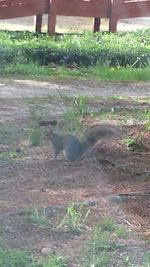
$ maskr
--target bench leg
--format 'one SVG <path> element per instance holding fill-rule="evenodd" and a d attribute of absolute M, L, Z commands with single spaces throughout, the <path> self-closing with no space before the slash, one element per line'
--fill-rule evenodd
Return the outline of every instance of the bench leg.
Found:
<path fill-rule="evenodd" d="M 113 0 L 111 3 L 110 13 L 109 26 L 109 31 L 112 32 L 116 32 L 117 28 L 117 23 L 119 14 L 120 0 Z"/>
<path fill-rule="evenodd" d="M 100 29 L 101 19 L 99 18 L 94 18 L 94 22 L 93 31 L 94 33 L 99 31 Z"/>
<path fill-rule="evenodd" d="M 109 22 L 109 31 L 113 33 L 116 32 L 117 28 L 117 23 L 118 19 L 114 17 L 110 17 Z"/>
<path fill-rule="evenodd" d="M 55 34 L 55 30 L 56 20 L 56 16 L 55 7 L 54 9 L 53 4 L 51 4 L 49 9 L 48 20 L 48 35 L 52 36 L 53 35 Z"/>
<path fill-rule="evenodd" d="M 35 32 L 41 33 L 42 25 L 42 15 L 37 15 L 35 16 L 34 17 L 34 26 Z"/>

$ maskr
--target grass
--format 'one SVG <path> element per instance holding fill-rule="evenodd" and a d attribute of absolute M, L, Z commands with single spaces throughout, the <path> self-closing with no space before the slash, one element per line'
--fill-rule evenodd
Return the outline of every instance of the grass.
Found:
<path fill-rule="evenodd" d="M 136 140 L 131 138 L 125 138 L 123 141 L 124 144 L 128 150 L 134 150 L 134 149 L 136 145 Z"/>
<path fill-rule="evenodd" d="M 77 68 L 71 69 L 64 66 L 57 66 L 54 68 L 51 66 L 41 66 L 34 63 L 23 64 L 19 64 L 10 64 L 5 67 L 5 69 L 0 70 L 0 74 L 5 77 L 12 76 L 23 79 L 28 78 L 33 79 L 37 79 L 60 80 L 79 80 L 83 81 L 88 80 L 104 81 L 121 82 L 130 82 L 137 81 L 150 82 L 150 67 L 133 69 L 129 68 L 115 68 L 95 66 L 89 67 L 88 68 L 84 67 Z"/>
<path fill-rule="evenodd" d="M 114 250 L 112 246 L 109 241 L 109 232 L 105 231 L 103 231 L 98 225 L 93 231 L 92 229 L 91 237 L 90 241 L 88 243 L 85 247 L 83 261 L 83 266 L 87 267 L 96 266 L 102 267 L 104 266 L 108 266 L 109 262 L 110 263 L 112 255 L 113 254 L 111 250 L 112 249 Z M 108 222 L 106 225 L 108 226 Z M 109 250 L 110 248 L 110 252 Z"/>
<path fill-rule="evenodd" d="M 42 137 L 42 133 L 40 128 L 38 122 L 41 117 L 45 115 L 45 109 L 42 107 L 33 103 L 34 101 L 32 100 L 32 105 L 29 106 L 30 119 L 29 128 L 26 129 L 27 133 L 28 131 L 29 137 L 28 135 L 29 142 L 31 146 L 39 146 L 41 142 Z"/>
<path fill-rule="evenodd" d="M 121 258 L 120 259 L 120 254 L 123 248 L 121 243 L 119 243 L 118 238 L 119 237 L 124 238 L 128 235 L 127 234 L 124 228 L 121 227 L 114 223 L 114 221 L 110 218 L 104 218 L 98 223 L 94 229 L 92 229 L 90 239 L 89 237 L 89 241 L 85 246 L 83 252 L 83 259 L 82 266 L 89 267 L 93 266 L 94 267 L 99 266 L 97 267 L 110 266 L 110 263 L 115 265 L 116 258 L 118 263 L 118 259 L 124 262 L 124 261 L 121 256 Z M 125 265 L 118 265 L 121 266 L 127 266 Z"/>
<path fill-rule="evenodd" d="M 0 249 L 0 267 L 63 267 L 67 266 L 65 261 L 63 257 L 55 254 L 47 255 L 49 256 L 45 259 L 38 261 L 40 260 L 35 259 L 31 254 L 24 250 L 14 250 L 16 249 L 8 250 Z"/>
<path fill-rule="evenodd" d="M 85 32 L 81 35 L 77 34 L 67 34 L 50 37 L 43 34 L 39 35 L 28 32 L 0 31 L 0 58 L 1 62 L 0 73 L 1 76 L 15 76 L 23 78 L 46 79 L 55 80 L 74 79 L 87 80 L 92 79 L 99 81 L 150 81 L 150 45 L 149 47 L 150 39 L 150 30 L 141 30 L 136 32 L 118 32 L 114 34 L 110 33 L 104 33 L 100 32 L 94 34 L 90 32 Z"/>
<path fill-rule="evenodd" d="M 58 224 L 58 228 L 64 228 L 68 231 L 74 234 L 76 234 L 80 233 L 80 231 L 90 211 L 91 210 L 89 210 L 85 212 L 84 207 L 83 205 L 78 206 L 74 203 L 70 203 L 67 207 L 66 209 L 66 213 L 63 219 L 61 219 L 61 221 L 59 225 Z"/>
<path fill-rule="evenodd" d="M 123 227 L 115 226 L 114 232 L 116 236 L 124 238 L 126 238 L 128 234 L 127 232 Z"/>
<path fill-rule="evenodd" d="M 19 139 L 23 134 L 23 125 L 18 124 L 14 125 L 14 124 L 7 121 L 4 122 L 6 123 L 2 123 L 0 129 L 0 144 L 4 144 L 11 145 L 15 144 L 18 138 Z"/>
<path fill-rule="evenodd" d="M 24 211 L 24 216 L 25 220 L 31 223 L 39 228 L 45 228 L 49 227 L 49 222 L 45 214 L 45 211 L 44 210 L 40 212 L 37 208 L 33 206 L 29 208 Z"/>
<path fill-rule="evenodd" d="M 10 150 L 12 151 L 1 152 L 0 155 L 0 166 L 4 166 L 13 162 L 17 157 L 18 156 L 16 151 L 14 150 Z"/>
<path fill-rule="evenodd" d="M 60 117 L 60 122 L 59 120 L 57 128 L 59 129 L 59 128 L 64 130 L 66 132 L 68 131 L 73 133 L 74 132 L 78 133 L 83 131 L 84 127 L 80 120 L 80 118 L 74 109 L 67 111 L 63 113 Z"/>
<path fill-rule="evenodd" d="M 47 259 L 43 261 L 41 266 L 44 267 L 63 267 L 67 266 L 66 261 L 64 258 L 64 257 L 53 254 L 49 255 Z"/>
<path fill-rule="evenodd" d="M 112 232 L 114 229 L 114 223 L 112 219 L 110 218 L 104 218 L 103 221 L 102 219 L 98 225 L 99 228 L 103 231 Z"/>
<path fill-rule="evenodd" d="M 128 67 L 132 68 L 137 67 L 145 67 L 149 65 L 149 59 L 150 61 L 149 53 L 150 49 L 149 44 L 150 39 L 149 36 L 149 30 L 142 30 L 135 32 L 119 32 L 112 34 L 113 33 L 99 32 L 94 34 L 90 32 L 86 31 L 82 34 L 68 34 L 58 35 L 54 37 L 50 37 L 44 34 L 35 34 L 28 32 L 0 31 L 0 59 L 3 65 L 0 69 L 4 69 L 5 65 L 19 63 L 19 64 L 26 63 L 38 63 L 39 65 L 48 66 L 53 62 L 54 70 L 56 65 L 65 65 L 72 68 L 82 66 L 88 67 L 98 64 L 100 66 L 118 67 Z"/>
<path fill-rule="evenodd" d="M 39 127 L 32 126 L 34 127 L 29 129 L 28 128 L 29 134 L 29 142 L 31 146 L 39 146 L 41 141 L 41 132 L 39 128 Z"/>
<path fill-rule="evenodd" d="M 26 251 L 18 250 L 8 250 L 0 249 L 0 266 L 3 267 L 19 267 L 23 266 L 30 267 L 34 267 L 32 263 L 32 259 Z"/>

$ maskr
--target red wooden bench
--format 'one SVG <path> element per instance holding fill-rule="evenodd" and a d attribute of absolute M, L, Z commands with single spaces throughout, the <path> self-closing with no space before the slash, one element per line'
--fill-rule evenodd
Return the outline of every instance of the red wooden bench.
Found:
<path fill-rule="evenodd" d="M 52 36 L 55 32 L 56 19 L 56 15 L 71 16 L 92 17 L 95 18 L 94 25 L 94 32 L 99 30 L 100 22 L 100 18 L 109 18 L 109 31 L 115 32 L 117 28 L 117 23 L 118 19 L 130 18 L 139 17 L 146 17 L 150 16 L 150 0 L 0 0 L 0 19 L 7 19 L 27 16 L 31 16 L 35 15 L 35 31 L 41 32 L 42 22 L 42 14 L 48 14 L 48 34 Z"/>

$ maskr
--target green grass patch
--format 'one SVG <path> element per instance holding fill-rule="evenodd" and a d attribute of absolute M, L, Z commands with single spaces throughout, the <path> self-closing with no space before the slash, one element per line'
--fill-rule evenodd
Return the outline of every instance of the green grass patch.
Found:
<path fill-rule="evenodd" d="M 66 209 L 65 215 L 64 216 L 61 220 L 60 225 L 59 223 L 58 228 L 63 228 L 70 232 L 71 233 L 76 234 L 80 234 L 81 227 L 82 227 L 85 222 L 86 219 L 90 211 L 90 210 L 85 211 L 84 206 L 82 205 L 77 206 L 75 203 L 69 203 L 69 204 Z"/>
<path fill-rule="evenodd" d="M 109 231 L 103 231 L 101 227 L 97 226 L 96 228 L 92 230 L 91 237 L 90 241 L 87 244 L 84 249 L 82 266 L 88 267 L 95 266 L 103 267 L 104 266 L 109 266 L 109 264 L 111 261 L 111 259 L 115 250 L 116 250 L 115 246 L 109 241 L 109 235 L 110 237 Z"/>
<path fill-rule="evenodd" d="M 28 253 L 26 251 L 16 250 L 6 250 L 0 249 L 0 266 L 3 267 L 22 267 L 20 266 L 29 267 L 34 267 L 33 263 L 32 265 L 32 260 Z"/>
<path fill-rule="evenodd" d="M 92 229 L 91 234 L 87 243 L 84 247 L 81 258 L 82 258 L 82 262 L 81 266 L 89 267 L 93 266 L 97 267 L 110 266 L 110 265 L 115 266 L 131 266 L 133 265 L 125 265 L 127 260 L 129 264 L 131 263 L 127 253 L 125 260 L 121 255 L 125 249 L 125 252 L 128 245 L 127 245 L 121 241 L 119 241 L 118 237 L 123 238 L 127 237 L 127 234 L 125 229 L 121 227 L 114 223 L 114 221 L 110 218 L 104 218 L 98 223 L 94 229 Z M 147 256 L 143 261 L 145 264 L 145 259 L 147 259 Z M 146 266 L 142 265 L 142 267 Z"/>
<path fill-rule="evenodd" d="M 29 208 L 24 211 L 24 216 L 25 220 L 40 228 L 45 228 L 49 227 L 49 221 L 45 214 L 45 210 L 41 211 L 40 211 L 35 207 L 34 206 Z"/>
<path fill-rule="evenodd" d="M 113 68 L 97 66 L 98 65 L 87 68 L 88 67 L 82 67 L 71 69 L 67 67 L 63 66 L 56 66 L 54 69 L 51 65 L 47 66 L 41 66 L 37 64 L 32 63 L 24 64 L 15 63 L 4 66 L 4 68 L 0 70 L 0 74 L 6 77 L 11 76 L 15 76 L 23 79 L 27 78 L 55 80 L 73 80 L 80 79 L 81 81 L 85 80 L 106 81 L 117 81 L 128 82 L 137 81 L 150 82 L 150 67 L 142 68 L 138 68 L 134 69 L 121 67 L 122 68 Z"/>
<path fill-rule="evenodd" d="M 0 249 L 0 267 L 63 267 L 67 266 L 65 261 L 64 258 L 64 257 L 54 254 L 50 254 L 46 259 L 38 260 L 25 250 L 14 250 L 16 249 L 8 250 Z"/>
<path fill-rule="evenodd" d="M 38 266 L 45 267 L 63 267 L 67 266 L 66 262 L 64 258 L 64 257 L 54 254 L 50 254 L 52 255 L 49 255 L 47 259 L 41 262 L 43 263 L 42 264 Z"/>
<path fill-rule="evenodd" d="M 50 37 L 44 34 L 35 34 L 28 32 L 0 31 L 0 59 L 3 64 L 16 63 L 27 63 L 32 62 L 47 66 L 51 63 L 58 64 L 78 66 L 81 65 L 85 66 L 94 65 L 98 63 L 102 66 L 122 67 L 120 66 L 129 67 L 144 67 L 149 64 L 150 54 L 149 56 L 150 48 L 150 30 L 141 30 L 136 32 L 118 32 L 114 34 L 110 33 L 106 33 L 99 32 L 94 34 L 88 31 L 81 35 L 77 34 L 67 34 Z"/>
<path fill-rule="evenodd" d="M 61 79 L 68 78 L 92 79 L 110 81 L 149 81 L 150 79 L 149 71 L 150 53 L 150 29 L 146 30 L 141 30 L 134 32 L 129 32 L 105 33 L 99 32 L 94 34 L 90 32 L 84 32 L 84 34 L 67 34 L 50 37 L 45 34 L 35 34 L 28 32 L 0 31 L 0 59 L 1 63 L 0 72 L 1 75 L 12 75 L 34 77 L 39 78 L 44 77 Z"/>

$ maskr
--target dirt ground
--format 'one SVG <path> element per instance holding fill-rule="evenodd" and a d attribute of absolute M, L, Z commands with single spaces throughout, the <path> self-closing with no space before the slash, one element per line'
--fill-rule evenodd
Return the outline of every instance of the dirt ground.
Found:
<path fill-rule="evenodd" d="M 5 228 L 1 231 L 6 246 L 10 248 L 20 248 L 29 247 L 37 255 L 41 255 L 42 248 L 49 247 L 53 250 L 63 255 L 69 256 L 70 266 L 80 266 L 79 261 L 80 252 L 83 245 L 89 237 L 89 229 L 94 226 L 103 218 L 113 218 L 116 224 L 125 228 L 130 235 L 125 239 L 117 237 L 117 241 L 126 246 L 123 256 L 128 256 L 135 267 L 142 266 L 142 259 L 145 252 L 149 251 L 150 225 L 150 131 L 145 132 L 142 122 L 138 123 L 129 117 L 126 122 L 112 117 L 102 120 L 111 123 L 121 125 L 122 137 L 110 143 L 100 143 L 88 157 L 77 164 L 69 163 L 61 156 L 54 162 L 53 157 L 53 149 L 50 143 L 43 139 L 40 145 L 35 147 L 29 145 L 23 131 L 29 127 L 30 115 L 30 107 L 35 101 L 39 106 L 48 110 L 48 116 L 57 118 L 67 108 L 65 104 L 50 96 L 58 95 L 58 88 L 63 95 L 74 96 L 79 94 L 101 96 L 106 98 L 89 102 L 88 107 L 99 112 L 108 112 L 115 109 L 122 114 L 129 111 L 149 110 L 150 104 L 149 99 L 150 95 L 149 84 L 139 83 L 124 84 L 94 83 L 87 82 L 81 83 L 72 82 L 72 84 L 63 82 L 57 83 L 23 80 L 9 80 L 1 79 L 0 90 L 0 123 L 1 127 L 0 140 L 0 223 Z M 71 201 L 78 203 L 83 203 L 91 210 L 86 223 L 88 227 L 82 230 L 79 236 L 69 234 L 58 229 L 53 230 L 53 223 L 61 211 Z M 34 204 L 39 209 L 44 208 L 52 225 L 50 229 L 40 229 L 24 220 L 23 211 Z M 127 136 L 134 138 L 141 136 L 143 136 L 141 145 L 134 151 L 127 150 L 123 145 L 122 139 Z M 128 266 L 118 261 L 121 256 L 119 251 L 117 260 L 113 261 L 110 266 Z M 101 118 L 97 117 L 95 122 L 102 122 Z M 49 100 L 37 100 L 43 96 Z M 14 153 L 19 146 L 20 152 Z M 3 158 L 6 153 L 10 157 Z M 93 119 L 89 118 L 89 125 Z"/>

